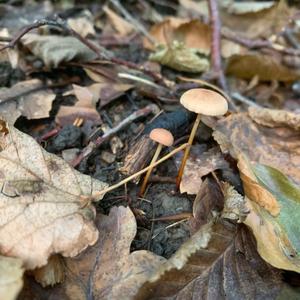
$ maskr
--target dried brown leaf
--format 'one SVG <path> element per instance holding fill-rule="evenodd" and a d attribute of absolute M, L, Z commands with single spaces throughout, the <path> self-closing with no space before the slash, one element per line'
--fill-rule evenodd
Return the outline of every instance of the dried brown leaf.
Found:
<path fill-rule="evenodd" d="M 22 262 L 21 259 L 8 257 L 0 256 L 0 295 L 1 299 L 6 300 L 13 300 L 17 298 L 17 296 L 22 288 L 23 284 L 23 274 L 24 270 L 22 266 Z"/>
<path fill-rule="evenodd" d="M 236 54 L 230 57 L 227 62 L 226 73 L 231 76 L 246 79 L 251 79 L 255 76 L 258 76 L 260 80 L 267 81 L 276 80 L 285 82 L 288 81 L 292 81 L 296 80 L 300 78 L 300 73 L 295 69 L 293 70 L 287 67 L 285 67 L 281 61 L 273 55 L 264 55 L 256 53 L 248 53 L 246 54 Z"/>
<path fill-rule="evenodd" d="M 65 259 L 66 271 L 66 281 L 61 285 L 47 291 L 40 289 L 35 291 L 39 296 L 43 295 L 44 299 L 87 299 L 92 297 L 94 299 L 132 299 L 140 287 L 150 276 L 154 271 L 165 259 L 155 255 L 148 251 L 138 251 L 130 253 L 130 245 L 136 233 L 136 223 L 134 215 L 129 208 L 121 207 L 113 207 L 110 212 L 109 216 L 101 215 L 96 221 L 99 232 L 99 239 L 96 245 L 89 248 L 78 256 L 71 259 Z"/>
<path fill-rule="evenodd" d="M 190 20 L 174 18 L 168 18 L 162 22 L 154 25 L 150 30 L 150 34 L 155 40 L 157 44 L 167 46 L 176 41 L 182 44 L 187 48 L 196 50 L 203 54 L 209 55 L 210 51 L 211 35 L 211 30 L 209 26 L 203 23 L 198 20 Z M 148 41 L 144 38 L 144 45 L 146 49 L 154 50 L 153 45 Z"/>
<path fill-rule="evenodd" d="M 106 184 L 76 171 L 60 158 L 43 150 L 33 138 L 8 125 L 8 133 L 0 135 L 0 176 L 1 183 L 0 206 L 1 225 L 0 236 L 0 250 L 3 255 L 18 257 L 23 261 L 26 269 L 32 269 L 45 265 L 49 256 L 56 253 L 60 253 L 64 256 L 75 256 L 88 246 L 93 244 L 97 241 L 98 233 L 93 224 L 95 213 L 93 206 L 89 204 L 83 208 L 84 200 L 96 190 L 100 190 L 106 187 Z"/>
<path fill-rule="evenodd" d="M 225 1 L 221 1 L 221 7 L 220 16 L 223 24 L 236 32 L 243 37 L 254 38 L 252 39 L 261 37 L 268 38 L 273 34 L 278 33 L 287 24 L 289 19 L 293 14 L 293 10 L 287 6 L 286 0 L 282 0 L 276 3 L 268 2 L 272 4 L 263 4 L 259 2 L 236 2 L 230 1 L 228 6 Z"/>
<path fill-rule="evenodd" d="M 45 118 L 49 116 L 49 113 L 52 107 L 52 103 L 56 96 L 51 90 L 42 89 L 43 84 L 40 80 L 36 79 L 24 81 L 19 82 L 10 88 L 2 88 L 0 91 L 0 116 L 8 120 L 13 124 L 17 119 L 18 117 L 23 116 L 27 117 L 29 119 L 34 119 Z"/>
<path fill-rule="evenodd" d="M 300 143 L 299 118 L 297 114 L 281 110 L 273 110 L 261 108 L 251 108 L 248 113 L 238 113 L 218 121 L 215 131 L 213 135 L 220 145 L 223 151 L 228 152 L 235 158 L 241 151 L 248 157 L 250 161 L 256 162 L 262 164 L 268 165 L 280 170 L 296 183 L 300 185 Z M 264 119 L 264 123 L 270 124 L 270 113 L 272 116 L 272 127 L 261 125 Z M 266 116 L 265 119 L 258 116 Z"/>
<path fill-rule="evenodd" d="M 239 229 L 237 236 L 233 239 L 234 228 L 222 226 L 218 226 L 212 232 L 213 236 L 207 248 L 198 251 L 195 255 L 191 257 L 184 269 L 179 272 L 170 271 L 153 284 L 145 285 L 141 291 L 138 299 L 205 299 L 210 300 L 221 299 L 259 299 L 263 300 L 268 299 L 275 299 L 283 291 L 286 286 L 281 280 L 281 276 L 278 270 L 273 268 L 261 259 L 256 250 L 255 242 L 251 234 L 244 226 Z"/>
<path fill-rule="evenodd" d="M 229 167 L 227 162 L 224 160 L 223 156 L 218 147 L 212 148 L 206 152 L 202 152 L 194 146 L 188 159 L 186 165 L 183 177 L 180 186 L 180 192 L 183 193 L 193 194 L 197 194 L 201 186 L 202 182 L 202 177 L 210 173 L 215 170 L 220 169 L 224 169 Z"/>

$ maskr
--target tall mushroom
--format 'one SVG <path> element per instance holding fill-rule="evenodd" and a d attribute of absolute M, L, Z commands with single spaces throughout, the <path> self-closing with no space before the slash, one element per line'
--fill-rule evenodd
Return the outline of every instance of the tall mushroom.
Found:
<path fill-rule="evenodd" d="M 201 119 L 201 115 L 212 116 L 220 116 L 225 114 L 228 110 L 228 104 L 226 99 L 220 94 L 214 91 L 202 88 L 196 88 L 187 91 L 182 95 L 180 99 L 180 103 L 188 110 L 197 113 L 197 116 L 191 131 L 188 142 L 188 145 L 185 150 L 176 181 L 177 188 L 179 188 L 181 180 L 189 153 L 192 144 L 198 127 Z"/>
<path fill-rule="evenodd" d="M 163 146 L 170 146 L 173 144 L 174 140 L 173 136 L 171 132 L 165 129 L 161 128 L 154 128 L 150 133 L 149 138 L 158 143 L 158 145 L 153 157 L 149 166 L 150 167 L 147 172 L 144 178 L 141 188 L 140 192 L 140 196 L 142 197 L 145 191 L 149 177 L 152 171 L 151 165 L 153 165 L 156 161 L 161 151 Z"/>

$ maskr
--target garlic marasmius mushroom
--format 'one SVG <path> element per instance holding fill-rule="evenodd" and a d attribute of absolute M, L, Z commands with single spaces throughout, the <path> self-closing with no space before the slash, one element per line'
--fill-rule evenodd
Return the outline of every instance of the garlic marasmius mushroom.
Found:
<path fill-rule="evenodd" d="M 198 127 L 201 119 L 201 115 L 212 116 L 220 116 L 225 114 L 228 110 L 228 104 L 226 99 L 220 94 L 214 91 L 202 88 L 196 88 L 187 91 L 182 95 L 180 99 L 180 103 L 189 111 L 197 113 L 197 116 L 191 131 L 188 142 L 188 145 L 185 150 L 183 158 L 181 163 L 176 181 L 176 187 L 179 188 L 181 180 L 189 153 L 192 144 Z"/>
<path fill-rule="evenodd" d="M 173 144 L 174 140 L 173 136 L 171 132 L 165 129 L 161 128 L 154 128 L 150 133 L 149 138 L 158 143 L 158 145 L 153 157 L 149 166 L 153 165 L 156 161 L 161 151 L 163 146 L 170 146 Z M 139 195 L 142 197 L 145 191 L 149 177 L 151 173 L 153 168 L 149 168 L 144 178 Z"/>

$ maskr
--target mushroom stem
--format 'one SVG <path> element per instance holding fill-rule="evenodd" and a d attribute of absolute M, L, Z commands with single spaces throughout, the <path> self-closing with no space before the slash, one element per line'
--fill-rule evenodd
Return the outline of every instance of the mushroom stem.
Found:
<path fill-rule="evenodd" d="M 148 180 L 153 169 L 153 165 L 156 161 L 161 151 L 163 146 L 162 144 L 158 144 L 158 145 L 153 157 L 149 166 L 150 167 L 147 172 L 144 178 L 140 191 L 139 195 L 141 198 L 144 194 L 147 184 Z"/>
<path fill-rule="evenodd" d="M 187 143 L 185 143 L 172 151 L 157 161 L 151 166 L 149 166 L 130 176 L 126 178 L 120 182 L 102 190 L 98 191 L 94 193 L 90 196 L 81 196 L 86 198 L 90 201 L 95 201 L 106 193 L 111 191 L 119 187 L 144 173 L 150 168 L 152 168 L 158 165 L 172 156 L 180 151 L 181 151 L 187 147 Z"/>
<path fill-rule="evenodd" d="M 197 116 L 190 134 L 184 154 L 180 167 L 177 178 L 176 179 L 176 185 L 177 189 L 179 189 L 181 180 L 183 175 L 184 169 L 189 155 L 190 149 L 192 145 L 198 127 L 201 119 L 201 114 L 197 114 Z"/>

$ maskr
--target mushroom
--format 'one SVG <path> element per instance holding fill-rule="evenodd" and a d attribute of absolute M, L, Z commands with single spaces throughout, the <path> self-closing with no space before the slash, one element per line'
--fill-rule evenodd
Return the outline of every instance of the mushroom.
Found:
<path fill-rule="evenodd" d="M 188 110 L 197 113 L 197 116 L 191 131 L 188 141 L 188 145 L 185 150 L 176 181 L 177 188 L 179 188 L 181 180 L 189 153 L 192 144 L 198 127 L 201 119 L 201 115 L 212 116 L 220 116 L 225 114 L 228 110 L 228 104 L 226 99 L 220 94 L 214 91 L 202 88 L 195 88 L 187 91 L 182 95 L 180 99 L 180 103 Z"/>
<path fill-rule="evenodd" d="M 156 161 L 161 151 L 163 146 L 170 146 L 173 144 L 174 140 L 173 136 L 171 132 L 165 129 L 161 128 L 154 128 L 150 133 L 149 138 L 158 143 L 157 148 L 149 166 L 150 167 L 147 172 L 144 178 L 141 188 L 140 192 L 140 196 L 143 196 L 144 192 L 146 188 L 149 177 L 152 171 L 153 167 L 151 169 L 151 167 Z"/>

